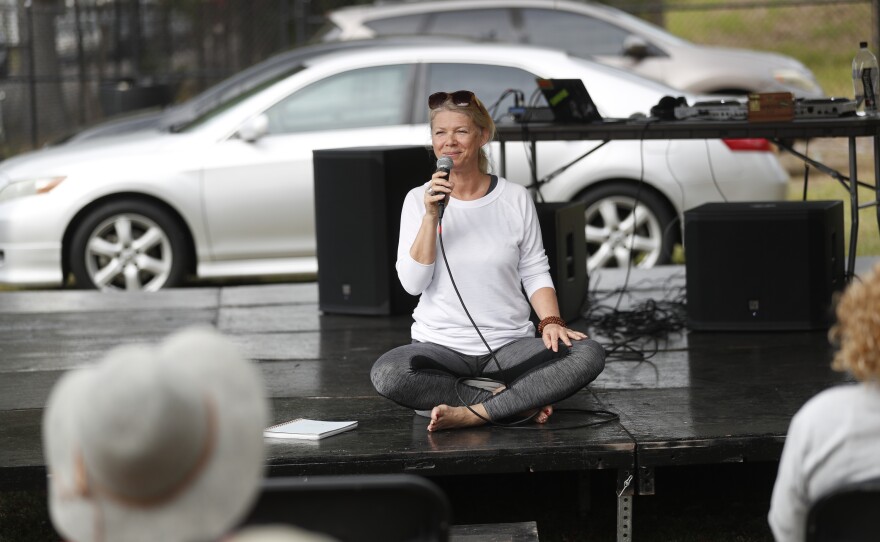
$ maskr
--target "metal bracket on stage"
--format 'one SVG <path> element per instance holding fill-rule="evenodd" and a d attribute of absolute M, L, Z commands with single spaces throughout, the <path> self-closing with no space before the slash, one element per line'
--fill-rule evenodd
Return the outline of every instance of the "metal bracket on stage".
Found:
<path fill-rule="evenodd" d="M 617 541 L 621 542 L 632 540 L 632 512 L 634 489 L 634 477 L 632 471 L 625 469 L 618 470 L 617 495 Z"/>
<path fill-rule="evenodd" d="M 633 507 L 633 498 L 636 494 L 641 495 L 654 495 L 654 467 L 637 467 L 635 473 L 627 468 L 618 470 L 617 488 L 616 492 L 617 498 L 617 542 L 632 541 L 632 524 L 634 512 Z"/>
<path fill-rule="evenodd" d="M 638 495 L 655 495 L 654 475 L 654 471 L 653 467 L 638 467 L 637 489 Z"/>

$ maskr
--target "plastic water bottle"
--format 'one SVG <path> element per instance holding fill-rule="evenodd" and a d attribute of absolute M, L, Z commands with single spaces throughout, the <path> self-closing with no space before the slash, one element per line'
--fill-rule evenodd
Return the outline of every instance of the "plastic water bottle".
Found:
<path fill-rule="evenodd" d="M 867 42 L 861 41 L 860 47 L 853 60 L 852 67 L 852 74 L 855 97 L 857 104 L 857 114 L 861 116 L 878 116 L 878 89 L 880 89 L 880 72 L 877 59 L 867 46 Z"/>

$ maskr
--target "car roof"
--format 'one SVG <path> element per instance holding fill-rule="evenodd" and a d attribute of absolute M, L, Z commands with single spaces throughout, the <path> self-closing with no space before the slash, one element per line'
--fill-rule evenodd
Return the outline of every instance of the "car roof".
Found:
<path fill-rule="evenodd" d="M 438 43 L 427 43 L 411 44 L 406 47 L 394 46 L 378 46 L 367 49 L 341 50 L 310 58 L 303 62 L 305 66 L 312 67 L 333 63 L 352 64 L 359 63 L 366 59 L 370 63 L 442 61 L 481 64 L 487 62 L 495 62 L 499 65 L 528 66 L 534 70 L 536 66 L 546 66 L 549 71 L 555 71 L 555 66 L 564 65 L 571 66 L 575 64 L 595 72 L 657 89 L 678 92 L 665 85 L 621 69 L 609 66 L 587 59 L 576 57 L 558 49 L 532 45 L 494 42 L 466 42 L 451 40 L 444 38 Z"/>
<path fill-rule="evenodd" d="M 312 44 L 296 48 L 277 54 L 249 67 L 214 85 L 187 101 L 166 111 L 161 122 L 162 128 L 172 128 L 177 125 L 185 123 L 218 104 L 244 93 L 270 80 L 294 69 L 308 61 L 323 56 L 352 51 L 360 49 L 409 47 L 420 44 L 446 43 L 449 39 L 435 36 L 389 36 L 358 40 Z M 469 41 L 462 37 L 461 42 Z"/>
<path fill-rule="evenodd" d="M 165 130 L 186 124 L 217 105 L 247 92 L 271 79 L 293 70 L 307 60 L 341 51 L 384 46 L 391 47 L 402 47 L 420 43 L 448 43 L 450 38 L 434 36 L 388 36 L 367 39 L 320 43 L 301 46 L 279 53 L 242 70 L 219 82 L 181 103 L 170 106 L 163 110 L 152 108 L 114 117 L 60 138 L 53 143 L 58 144 L 120 134 L 143 129 Z M 471 40 L 462 37 L 458 41 L 467 42 Z"/>
<path fill-rule="evenodd" d="M 444 57 L 459 63 L 482 63 L 486 61 L 496 61 L 502 65 L 527 64 L 531 66 L 544 63 L 548 66 L 552 66 L 565 63 L 572 63 L 582 66 L 588 66 L 590 70 L 607 74 L 612 77 L 670 92 L 681 92 L 665 85 L 625 70 L 606 65 L 596 61 L 575 56 L 561 50 L 549 47 L 515 43 L 458 41 L 443 38 L 436 42 L 411 43 L 406 47 L 393 46 L 389 47 L 379 45 L 369 49 L 342 50 L 311 58 L 304 63 L 309 66 L 344 59 L 348 61 L 362 57 L 367 57 L 379 63 L 387 61 L 412 62 L 425 61 L 435 61 Z"/>
<path fill-rule="evenodd" d="M 215 117 L 206 125 L 196 124 L 216 132 L 217 137 L 227 137 L 232 126 L 230 120 L 237 117 L 237 107 L 252 108 L 252 100 L 256 100 L 265 106 L 275 103 L 291 93 L 325 77 L 348 70 L 376 66 L 425 62 L 429 63 L 486 64 L 519 68 L 541 77 L 560 78 L 582 78 L 599 107 L 606 115 L 615 117 L 628 116 L 636 112 L 645 112 L 664 95 L 682 95 L 683 93 L 664 85 L 629 72 L 570 55 L 557 49 L 505 43 L 466 43 L 444 40 L 443 44 L 421 44 L 404 47 L 380 46 L 367 49 L 342 50 L 308 59 L 303 63 L 305 69 L 236 105 Z M 615 103 L 617 94 L 638 96 L 638 100 L 631 103 Z M 602 106 L 614 102 L 612 108 Z"/>
<path fill-rule="evenodd" d="M 330 12 L 335 15 L 366 20 L 376 18 L 400 15 L 406 14 L 492 7 L 544 7 L 572 9 L 582 9 L 585 5 L 591 12 L 594 10 L 611 12 L 620 12 L 616 8 L 591 2 L 573 2 L 565 0 L 430 0 L 414 2 L 381 2 L 340 7 Z"/>
<path fill-rule="evenodd" d="M 415 2 L 393 2 L 341 7 L 328 13 L 327 18 L 346 32 L 363 25 L 365 21 L 422 13 L 432 13 L 490 8 L 542 8 L 583 13 L 601 19 L 618 24 L 631 30 L 647 34 L 659 41 L 672 41 L 683 44 L 688 42 L 669 33 L 665 30 L 615 7 L 590 1 L 576 2 L 565 0 L 432 0 Z"/>
<path fill-rule="evenodd" d="M 82 131 L 68 141 L 78 141 L 141 130 L 175 131 L 186 126 L 218 106 L 231 101 L 275 79 L 282 78 L 304 68 L 332 69 L 329 64 L 350 64 L 360 62 L 358 58 L 368 58 L 368 63 L 397 62 L 417 62 L 421 60 L 441 60 L 468 63 L 492 62 L 534 70 L 536 65 L 553 66 L 572 61 L 576 58 L 560 50 L 532 45 L 478 42 L 466 39 L 435 36 L 398 36 L 310 45 L 280 53 L 241 71 L 186 101 L 161 111 L 141 112 L 118 119 L 112 119 Z M 657 92 L 680 93 L 663 85 L 630 73 L 580 58 L 579 62 L 590 64 L 592 70 L 610 74 L 618 79 L 627 79 L 637 85 L 652 86 Z"/>
<path fill-rule="evenodd" d="M 309 46 L 278 54 L 238 73 L 188 101 L 165 110 L 156 116 L 134 117 L 130 119 L 140 129 L 165 130 L 177 131 L 190 125 L 222 104 L 229 103 L 274 80 L 281 79 L 298 71 L 307 71 L 313 74 L 323 72 L 332 73 L 333 69 L 345 70 L 348 66 L 419 62 L 494 63 L 500 65 L 515 66 L 535 73 L 553 76 L 567 76 L 565 71 L 555 67 L 566 66 L 592 70 L 591 74 L 605 74 L 616 83 L 624 81 L 654 95 L 672 94 L 681 96 L 682 92 L 629 72 L 573 56 L 556 49 L 521 44 L 489 43 L 435 36 L 431 37 L 403 37 L 365 40 Z M 97 133 L 92 137 L 101 137 L 100 131 L 124 133 L 132 131 L 132 126 L 117 127 L 110 121 L 92 129 Z M 92 139 L 90 137 L 80 137 L 72 140 Z"/>

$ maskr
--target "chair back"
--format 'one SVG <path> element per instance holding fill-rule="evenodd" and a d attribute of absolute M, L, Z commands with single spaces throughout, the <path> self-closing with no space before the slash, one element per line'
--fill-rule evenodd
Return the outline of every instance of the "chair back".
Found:
<path fill-rule="evenodd" d="M 451 517 L 451 508 L 445 495 L 433 482 L 419 476 L 407 474 L 388 474 L 384 475 L 363 475 L 292 477 L 271 478 L 264 480 L 259 497 L 251 512 L 241 525 L 286 524 L 328 535 L 342 542 L 444 542 L 448 540 Z"/>
<path fill-rule="evenodd" d="M 806 527 L 806 542 L 865 542 L 878 540 L 878 518 L 875 514 L 880 513 L 880 478 L 847 485 L 821 497 L 813 504 L 808 512 Z"/>

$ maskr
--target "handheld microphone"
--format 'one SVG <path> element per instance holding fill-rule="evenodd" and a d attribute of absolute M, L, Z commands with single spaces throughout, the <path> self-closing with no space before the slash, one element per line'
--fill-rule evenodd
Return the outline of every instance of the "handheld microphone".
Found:
<path fill-rule="evenodd" d="M 450 172 L 453 166 L 453 160 L 446 156 L 444 156 L 437 160 L 436 167 L 436 171 L 441 171 L 446 173 L 446 179 L 449 180 Z M 439 216 L 442 220 L 446 204 L 448 203 L 449 196 L 447 193 L 442 201 L 438 202 Z"/>

